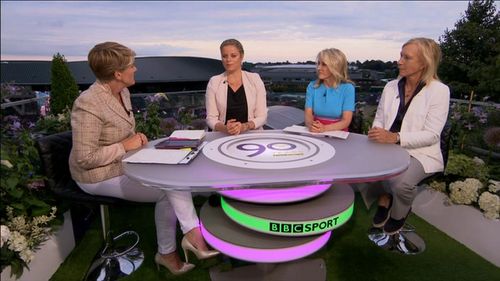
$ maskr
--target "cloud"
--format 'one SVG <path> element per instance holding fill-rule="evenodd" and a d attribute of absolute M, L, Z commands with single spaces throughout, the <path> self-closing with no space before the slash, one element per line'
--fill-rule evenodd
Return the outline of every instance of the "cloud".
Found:
<path fill-rule="evenodd" d="M 467 6 L 467 2 L 337 2 L 235 1 L 193 1 L 151 2 L 117 1 L 61 1 L 9 2 L 1 1 L 1 55 L 3 60 L 9 57 L 51 57 L 54 52 L 62 52 L 70 61 L 72 57 L 85 57 L 89 49 L 97 43 L 105 41 L 117 41 L 134 49 L 139 56 L 163 56 L 186 55 L 219 58 L 218 47 L 221 41 L 228 38 L 239 38 L 247 50 L 247 60 L 256 62 L 277 60 L 304 61 L 315 57 L 318 50 L 334 46 L 340 48 L 354 60 L 375 59 L 385 59 L 399 55 L 400 45 L 413 36 L 429 37 L 437 40 L 446 28 L 452 28 Z"/>

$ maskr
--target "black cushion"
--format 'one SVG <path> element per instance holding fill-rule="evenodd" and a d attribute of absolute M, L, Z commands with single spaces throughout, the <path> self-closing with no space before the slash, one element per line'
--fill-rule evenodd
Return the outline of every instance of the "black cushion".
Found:
<path fill-rule="evenodd" d="M 36 145 L 41 161 L 41 167 L 43 172 L 46 177 L 45 184 L 49 188 L 59 197 L 70 200 L 84 203 L 107 204 L 131 203 L 128 201 L 112 197 L 92 195 L 82 191 L 71 177 L 68 161 L 72 146 L 72 132 L 68 131 L 37 138 Z"/>

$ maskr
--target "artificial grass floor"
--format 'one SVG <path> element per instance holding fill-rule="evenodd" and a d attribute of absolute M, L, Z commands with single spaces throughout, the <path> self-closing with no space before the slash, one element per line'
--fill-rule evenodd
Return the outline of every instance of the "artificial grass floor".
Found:
<path fill-rule="evenodd" d="M 487 281 L 500 280 L 500 269 L 415 215 L 411 213 L 409 220 L 426 243 L 426 250 L 419 255 L 407 256 L 385 251 L 373 245 L 366 236 L 375 208 L 367 211 L 360 197 L 356 192 L 355 209 L 352 218 L 339 229 L 334 230 L 328 244 L 307 259 L 320 258 L 324 259 L 327 269 L 327 280 L 347 281 L 352 280 L 374 281 L 393 280 L 414 280 Z M 210 280 L 209 267 L 216 266 L 223 270 L 249 264 L 220 256 L 210 260 L 198 261 L 191 254 L 190 261 L 196 264 L 196 268 L 189 273 L 179 276 L 174 276 L 165 269 L 157 271 L 153 256 L 156 252 L 156 241 L 152 205 L 110 208 L 112 228 L 116 233 L 131 229 L 137 231 L 141 237 L 140 248 L 144 251 L 145 259 L 139 270 L 121 280 L 125 281 L 134 280 Z M 100 249 L 102 241 L 98 220 L 96 220 L 78 244 L 50 280 L 57 281 L 83 280 L 86 271 L 95 255 Z M 197 196 L 194 203 L 199 207 L 206 198 Z M 178 231 L 178 252 L 182 255 L 180 245 L 180 231 Z"/>

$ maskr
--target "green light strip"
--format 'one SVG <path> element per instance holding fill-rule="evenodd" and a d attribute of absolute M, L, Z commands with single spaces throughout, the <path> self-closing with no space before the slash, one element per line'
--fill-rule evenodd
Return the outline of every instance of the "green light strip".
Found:
<path fill-rule="evenodd" d="M 354 207 L 354 203 L 352 203 L 348 209 L 337 215 L 318 220 L 306 221 L 283 221 L 271 220 L 255 217 L 244 213 L 234 208 L 221 197 L 221 206 L 227 216 L 237 223 L 245 227 L 256 231 L 275 235 L 290 236 L 302 236 L 318 234 L 337 228 L 349 220 L 352 215 Z"/>

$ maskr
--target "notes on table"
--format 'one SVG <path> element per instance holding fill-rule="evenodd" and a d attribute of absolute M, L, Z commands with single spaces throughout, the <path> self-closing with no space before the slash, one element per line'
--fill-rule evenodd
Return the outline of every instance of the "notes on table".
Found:
<path fill-rule="evenodd" d="M 155 164 L 187 164 L 197 156 L 202 149 L 208 142 L 204 141 L 197 148 L 191 149 L 167 149 L 143 148 L 134 153 L 126 158 L 122 159 L 122 162 L 132 163 Z"/>
<path fill-rule="evenodd" d="M 284 132 L 297 133 L 305 135 L 316 136 L 334 137 L 335 138 L 345 139 L 349 136 L 349 132 L 341 131 L 329 131 L 321 133 L 316 133 L 310 132 L 308 128 L 304 126 L 294 125 L 284 128 L 283 130 Z"/>
<path fill-rule="evenodd" d="M 203 139 L 205 135 L 205 131 L 203 130 L 175 130 L 170 136 L 169 138 L 188 139 L 195 140 L 199 140 Z"/>

